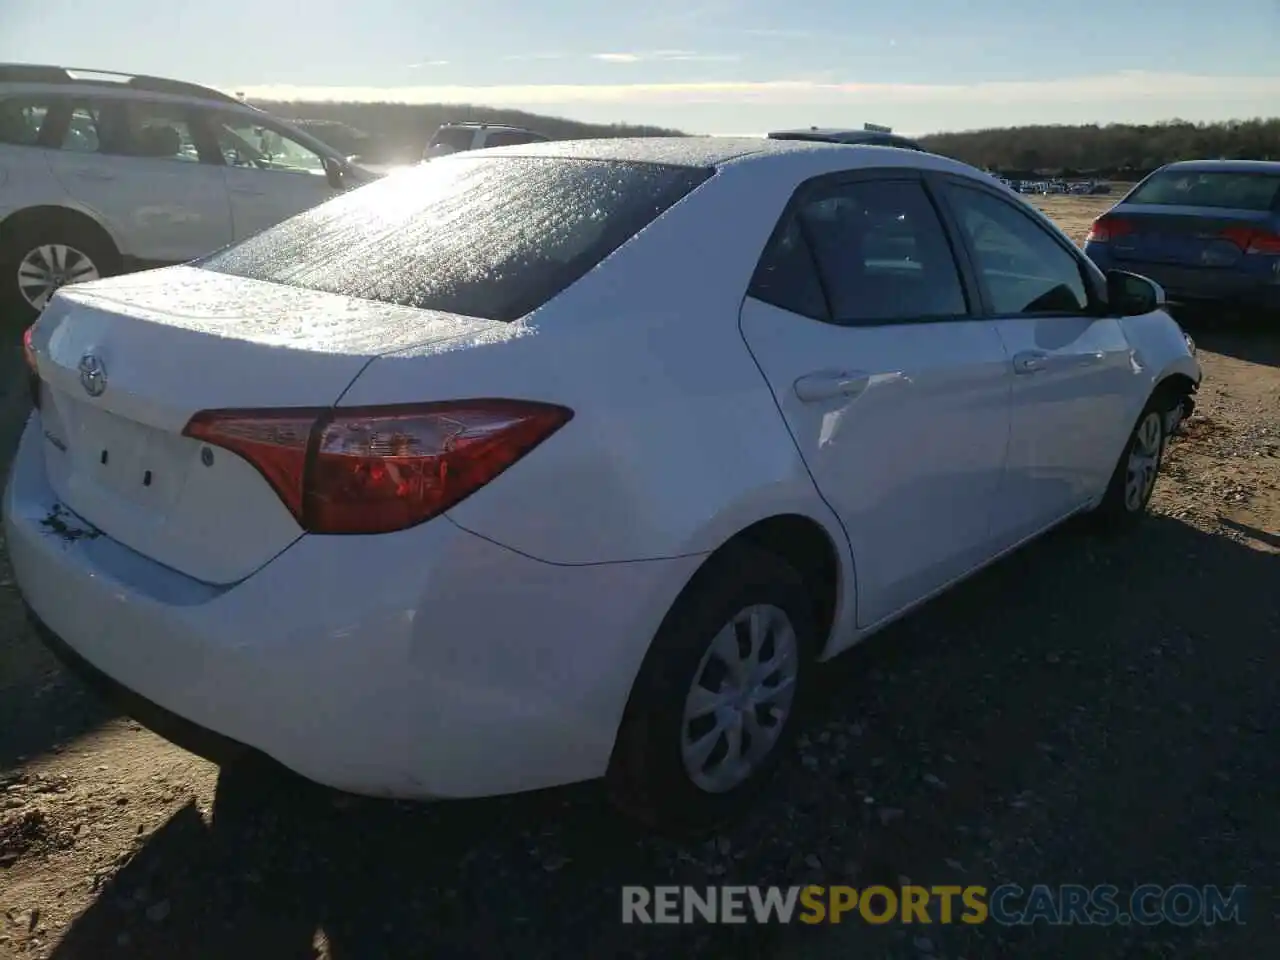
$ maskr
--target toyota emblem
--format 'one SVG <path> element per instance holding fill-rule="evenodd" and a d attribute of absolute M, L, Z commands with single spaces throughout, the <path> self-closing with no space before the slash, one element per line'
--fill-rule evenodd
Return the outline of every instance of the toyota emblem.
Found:
<path fill-rule="evenodd" d="M 103 394 L 107 385 L 107 376 L 105 366 L 99 358 L 92 354 L 85 354 L 80 361 L 78 369 L 81 383 L 87 394 L 93 397 L 97 397 Z"/>

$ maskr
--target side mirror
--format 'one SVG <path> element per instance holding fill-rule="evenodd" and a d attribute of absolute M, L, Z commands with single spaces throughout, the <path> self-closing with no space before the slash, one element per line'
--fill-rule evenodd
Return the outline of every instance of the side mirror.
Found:
<path fill-rule="evenodd" d="M 1106 273 L 1108 306 L 1112 312 L 1120 316 L 1136 316 L 1150 313 L 1163 308 L 1166 304 L 1165 292 L 1161 286 L 1148 278 L 1129 272 L 1117 270 L 1111 270 Z"/>
<path fill-rule="evenodd" d="M 333 158 L 325 157 L 323 161 L 325 175 L 330 186 L 337 190 L 345 189 L 346 185 L 345 169 L 341 162 Z"/>

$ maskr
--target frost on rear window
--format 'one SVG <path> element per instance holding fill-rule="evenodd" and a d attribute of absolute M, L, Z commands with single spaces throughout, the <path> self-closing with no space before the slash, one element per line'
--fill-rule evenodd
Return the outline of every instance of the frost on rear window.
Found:
<path fill-rule="evenodd" d="M 390 177 L 325 204 L 198 262 L 203 268 L 227 274 L 349 296 L 510 322 L 534 309 L 565 289 L 707 178 L 710 170 L 666 165 L 557 158 L 483 158 L 451 157 L 432 161 L 407 174 Z"/>
<path fill-rule="evenodd" d="M 1155 174 L 1134 193 L 1126 202 L 1153 205 L 1179 205 L 1255 211 L 1268 211 L 1274 208 L 1280 188 L 1280 175 L 1246 172 L 1232 172 L 1168 171 Z"/>

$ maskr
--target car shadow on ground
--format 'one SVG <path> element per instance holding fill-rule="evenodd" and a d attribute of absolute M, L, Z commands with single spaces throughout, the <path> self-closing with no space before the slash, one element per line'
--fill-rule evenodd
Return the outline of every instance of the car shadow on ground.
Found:
<path fill-rule="evenodd" d="M 807 883 L 995 883 L 1011 877 L 1023 883 L 1257 883 L 1273 881 L 1280 850 L 1273 733 L 1280 709 L 1275 647 L 1280 637 L 1280 559 L 1156 516 L 1134 535 L 1097 539 L 1073 524 L 1010 558 L 837 660 L 830 671 L 797 759 L 746 819 L 709 840 L 681 843 L 642 837 L 608 813 L 594 784 L 515 798 L 423 806 L 344 798 L 244 769 L 223 772 L 211 820 L 187 806 L 149 837 L 75 922 L 52 956 L 56 958 L 303 957 L 352 958 L 518 956 L 854 956 L 874 941 L 917 954 L 918 931 L 854 924 L 823 928 L 634 926 L 620 923 L 623 884 Z M 932 927 L 927 950 L 967 956 L 1168 956 L 1161 944 L 1188 944 L 1201 955 L 1265 955 L 1277 932 L 1268 908 L 1260 924 L 1194 930 Z"/>
<path fill-rule="evenodd" d="M 0 532 L 0 631 L 11 635 L 0 638 L 0 770 L 8 770 L 25 758 L 47 753 L 98 727 L 115 714 L 104 703 L 88 694 L 60 669 L 56 659 L 40 646 L 27 626 L 19 594 L 7 582 L 10 578 Z M 30 407 L 20 346 L 0 340 L 0 492 L 4 488 L 13 451 L 27 419 Z"/>

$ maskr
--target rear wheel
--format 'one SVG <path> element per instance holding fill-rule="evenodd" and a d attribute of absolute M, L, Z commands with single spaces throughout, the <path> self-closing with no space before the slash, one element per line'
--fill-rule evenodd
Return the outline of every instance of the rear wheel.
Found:
<path fill-rule="evenodd" d="M 68 219 L 54 217 L 21 225 L 6 233 L 0 241 L 0 303 L 22 323 L 29 324 L 38 316 L 53 295 L 61 286 L 97 279 L 118 271 L 119 255 L 108 239 L 93 228 Z"/>
<path fill-rule="evenodd" d="M 799 574 L 781 558 L 755 547 L 742 546 L 717 559 L 695 579 L 664 621 L 636 682 L 619 734 L 607 780 L 614 805 L 651 828 L 679 833 L 705 829 L 735 814 L 768 779 L 794 736 L 798 710 L 803 704 L 817 642 L 812 605 Z"/>

